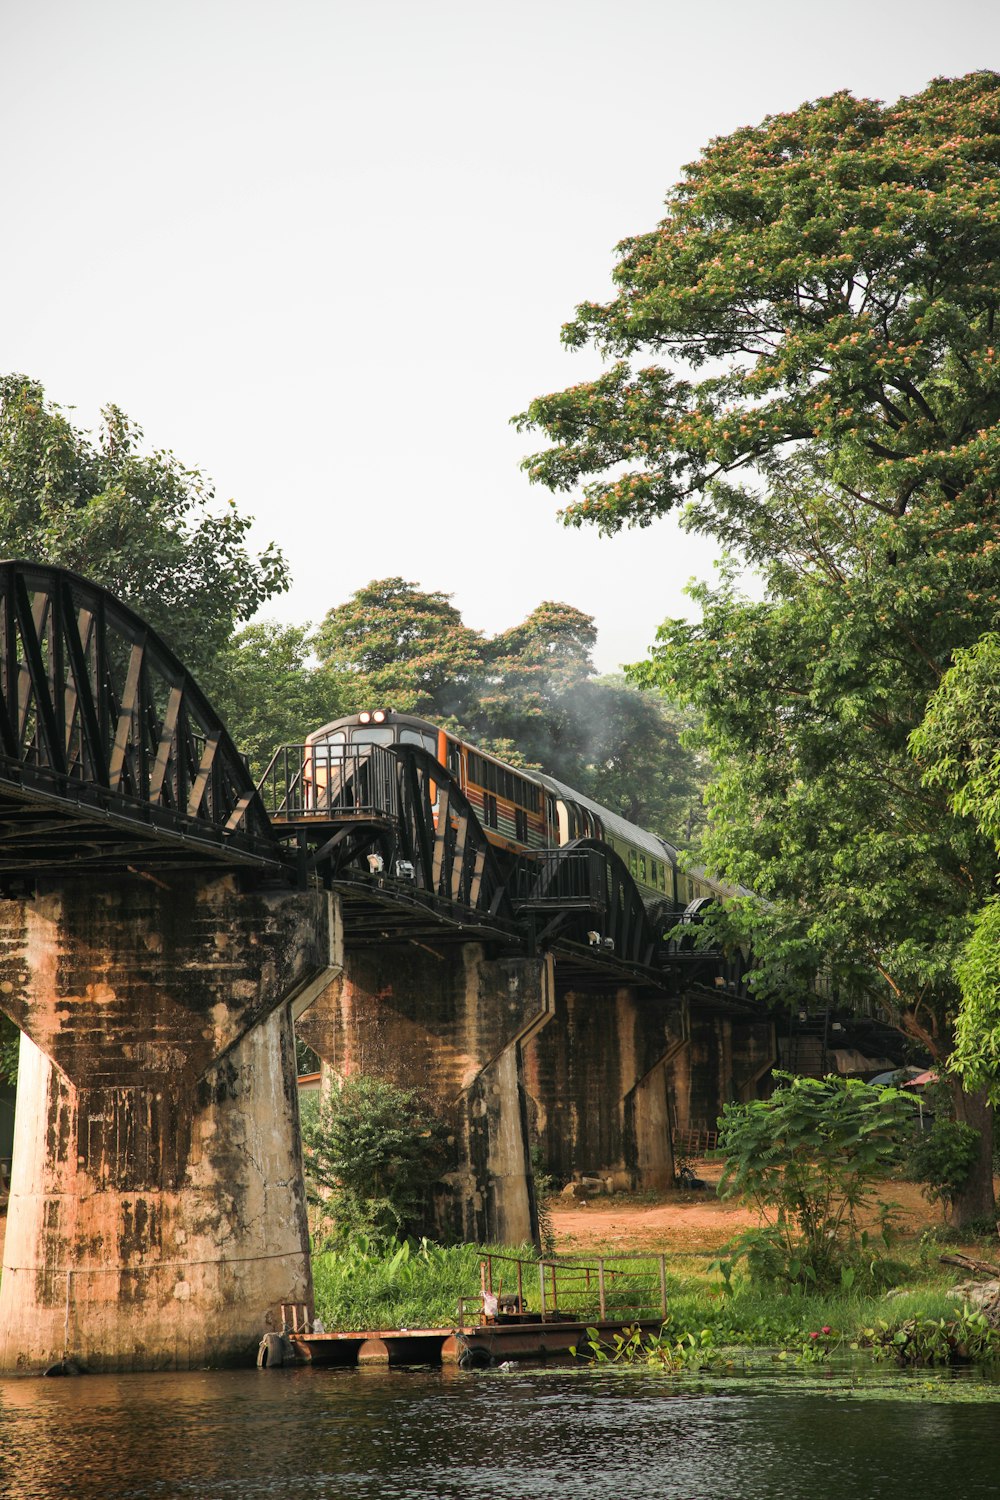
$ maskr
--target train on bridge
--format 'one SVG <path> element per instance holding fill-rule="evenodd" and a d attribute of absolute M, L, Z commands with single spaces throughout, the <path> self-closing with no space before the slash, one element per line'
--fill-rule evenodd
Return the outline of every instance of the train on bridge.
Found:
<path fill-rule="evenodd" d="M 307 774 L 312 800 L 321 802 L 327 779 L 340 764 L 372 748 L 410 745 L 422 748 L 450 773 L 473 809 L 491 846 L 499 852 L 519 855 L 566 846 L 582 838 L 606 844 L 624 863 L 646 907 L 657 914 L 695 913 L 701 904 L 717 897 L 720 887 L 701 870 L 684 868 L 678 849 L 659 835 L 636 825 L 541 770 L 511 765 L 428 720 L 389 709 L 378 709 L 336 719 L 306 736 Z"/>

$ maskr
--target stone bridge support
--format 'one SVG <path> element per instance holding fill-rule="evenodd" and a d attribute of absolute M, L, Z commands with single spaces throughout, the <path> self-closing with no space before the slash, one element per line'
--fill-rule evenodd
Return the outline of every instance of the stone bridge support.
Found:
<path fill-rule="evenodd" d="M 674 1168 L 669 1111 L 669 1075 L 672 1062 L 685 1045 L 684 1014 L 679 1001 L 654 990 L 620 986 L 575 988 L 560 982 L 557 962 L 553 1022 L 525 1048 L 525 1078 L 533 1115 L 533 1130 L 540 1142 L 546 1169 L 559 1180 L 587 1174 L 611 1179 L 615 1188 L 664 1190 L 674 1184 Z"/>
<path fill-rule="evenodd" d="M 30 900 L 0 902 L 0 1004 L 23 1030 L 13 1169 L 0 1297 L 0 1370 L 38 1369 L 69 1355 L 92 1369 L 186 1368 L 249 1359 L 264 1329 L 278 1327 L 282 1301 L 311 1301 L 311 1276 L 299 1145 L 295 1056 L 288 1000 L 328 981 L 332 969 L 330 903 L 325 892 L 240 891 L 235 876 L 175 871 L 154 876 L 67 882 Z"/>
<path fill-rule="evenodd" d="M 454 1165 L 446 1180 L 447 1194 L 438 1207 L 437 1231 L 452 1238 L 513 1244 L 537 1240 L 538 1228 L 532 1181 L 523 1067 L 524 1050 L 531 1037 L 548 1023 L 552 1010 L 551 961 L 488 955 L 478 943 L 436 947 L 428 943 L 385 944 L 348 953 L 341 973 L 298 1023 L 298 1032 L 337 1077 L 367 1072 L 421 1092 L 451 1121 L 454 1134 Z"/>
<path fill-rule="evenodd" d="M 677 1132 L 715 1130 L 723 1103 L 737 1100 L 745 1102 L 757 1096 L 758 1086 L 778 1058 L 774 1026 L 770 1018 L 730 1012 L 722 1007 L 693 1000 L 692 1004 L 689 1042 L 677 1055 L 669 1075 L 670 1108 Z"/>

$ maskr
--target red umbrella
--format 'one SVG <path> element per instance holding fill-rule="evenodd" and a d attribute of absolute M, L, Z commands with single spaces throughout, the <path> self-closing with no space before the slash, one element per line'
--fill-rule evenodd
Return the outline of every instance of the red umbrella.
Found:
<path fill-rule="evenodd" d="M 908 1087 L 922 1086 L 931 1083 L 939 1082 L 939 1076 L 937 1072 L 933 1070 L 926 1070 L 909 1079 L 903 1086 Z"/>

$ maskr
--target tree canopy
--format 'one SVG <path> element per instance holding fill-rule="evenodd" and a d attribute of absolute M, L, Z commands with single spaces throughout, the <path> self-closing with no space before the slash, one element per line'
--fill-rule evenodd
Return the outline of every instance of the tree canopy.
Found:
<path fill-rule="evenodd" d="M 351 711 L 350 683 L 313 660 L 311 626 L 264 621 L 251 623 L 236 632 L 219 657 L 213 703 L 226 723 L 258 779 L 264 773 L 276 749 L 282 744 L 301 743 L 311 731 L 341 714 Z"/>
<path fill-rule="evenodd" d="M 211 486 L 200 470 L 188 468 L 170 451 L 141 452 L 142 430 L 116 406 L 106 406 L 97 439 L 75 428 L 63 410 L 46 399 L 42 386 L 20 375 L 0 376 L 0 555 L 65 566 L 105 586 L 136 609 L 157 630 L 211 695 L 218 685 L 218 659 L 239 621 L 251 619 L 263 602 L 288 587 L 288 569 L 274 545 L 253 557 L 245 543 L 252 519 L 239 514 L 233 502 L 217 507 Z"/>
<path fill-rule="evenodd" d="M 462 623 L 461 616 L 445 593 L 422 591 L 417 584 L 396 577 L 373 581 L 355 592 L 346 602 L 330 610 L 316 633 L 316 649 L 322 664 L 354 682 L 358 708 L 387 706 L 403 712 L 449 717 L 464 711 L 468 682 L 481 663 L 482 636 Z"/>
<path fill-rule="evenodd" d="M 377 705 L 429 716 L 515 764 L 540 767 L 631 819 L 681 840 L 699 820 L 704 768 L 679 742 L 688 721 L 654 692 L 645 693 L 619 678 L 596 678 L 592 657 L 597 635 L 592 617 L 565 603 L 544 600 L 521 622 L 490 638 L 466 626 L 449 596 L 398 578 L 374 580 L 328 613 L 315 639 L 322 670 L 304 691 L 305 698 L 329 682 L 331 712 L 320 712 L 314 723 Z"/>
<path fill-rule="evenodd" d="M 597 378 L 534 401 L 518 421 L 542 429 L 554 445 L 525 461 L 531 478 L 564 493 L 588 480 L 565 514 L 574 525 L 590 520 L 606 531 L 648 522 L 688 500 L 694 522 L 725 535 L 747 508 L 768 504 L 768 482 L 794 452 L 809 456 L 844 494 L 876 515 L 901 517 L 914 505 L 957 496 L 991 505 L 1000 445 L 1000 361 L 994 341 L 1000 230 L 1000 74 L 980 71 L 958 79 L 936 79 L 925 91 L 888 106 L 843 91 L 713 141 L 667 196 L 667 215 L 656 229 L 622 241 L 614 274 L 619 293 L 608 304 L 583 303 L 562 334 L 571 348 L 591 344 L 616 361 Z"/>
<path fill-rule="evenodd" d="M 844 996 L 868 992 L 939 1060 L 952 1055 L 965 940 L 997 885 L 996 845 L 954 807 L 946 777 L 930 775 L 917 730 L 955 655 L 996 624 L 1000 605 L 997 475 L 1000 456 L 1000 386 L 993 345 L 1000 286 L 1000 74 L 979 73 L 931 86 L 889 107 L 842 92 L 712 142 L 668 196 L 665 221 L 620 245 L 613 301 L 581 306 L 563 336 L 615 360 L 599 378 L 533 402 L 519 421 L 542 429 L 554 445 L 525 462 L 533 479 L 574 496 L 565 517 L 612 532 L 685 505 L 685 524 L 708 532 L 760 574 L 763 600 L 741 597 L 731 567 L 716 586 L 696 589 L 701 621 L 669 621 L 635 680 L 700 709 L 715 773 L 703 853 L 714 870 L 767 898 L 733 903 L 727 919 L 754 938 L 762 988 L 799 990 L 820 970 Z M 980 1098 L 956 1095 L 958 1115 L 982 1128 L 983 1156 L 959 1216 L 990 1211 L 989 1122 Z"/>
<path fill-rule="evenodd" d="M 970 648 L 956 652 L 952 665 L 930 701 L 924 720 L 914 733 L 911 741 L 925 768 L 924 783 L 945 790 L 954 811 L 1000 851 L 1000 637 L 990 631 Z M 985 1088 L 995 1104 L 1000 1103 L 1000 896 L 994 891 L 973 917 L 972 930 L 959 957 L 957 971 L 963 1002 L 956 1026 L 956 1045 L 952 1061 L 971 1086 Z"/>

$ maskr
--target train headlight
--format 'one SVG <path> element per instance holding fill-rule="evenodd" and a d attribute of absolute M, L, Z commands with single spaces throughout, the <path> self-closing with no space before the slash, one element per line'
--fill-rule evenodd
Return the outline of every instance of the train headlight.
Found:
<path fill-rule="evenodd" d="M 360 723 L 367 724 L 371 722 L 372 714 L 366 711 L 359 714 L 358 717 Z"/>
<path fill-rule="evenodd" d="M 372 718 L 375 723 L 380 724 L 386 720 L 387 716 L 387 712 L 381 709 L 374 712 Z"/>

